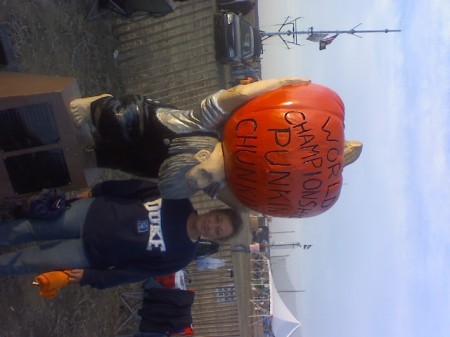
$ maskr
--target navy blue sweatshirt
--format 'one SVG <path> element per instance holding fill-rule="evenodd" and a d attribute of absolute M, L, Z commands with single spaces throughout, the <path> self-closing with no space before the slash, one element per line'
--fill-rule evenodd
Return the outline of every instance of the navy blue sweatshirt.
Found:
<path fill-rule="evenodd" d="M 154 276 L 166 275 L 181 269 L 191 262 L 194 258 L 196 245 L 187 235 L 187 219 L 191 213 L 195 212 L 189 199 L 170 200 L 160 199 L 157 184 L 149 181 L 134 179 L 133 180 L 109 181 L 96 185 L 92 191 L 95 198 L 88 211 L 83 232 L 84 245 L 86 254 L 91 264 L 91 269 L 86 269 L 80 285 L 89 285 L 96 288 L 105 288 L 124 283 L 136 282 Z"/>

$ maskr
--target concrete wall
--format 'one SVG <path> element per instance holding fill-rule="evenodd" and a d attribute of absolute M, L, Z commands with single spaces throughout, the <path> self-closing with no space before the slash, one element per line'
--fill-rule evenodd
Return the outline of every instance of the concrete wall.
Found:
<path fill-rule="evenodd" d="M 213 14 L 215 10 L 215 0 L 191 0 L 183 3 L 177 3 L 177 9 L 172 13 L 160 18 L 147 17 L 140 19 L 121 20 L 116 26 L 114 31 L 117 38 L 119 55 L 118 60 L 127 93 L 135 93 L 144 94 L 161 101 L 174 104 L 181 108 L 191 108 L 204 97 L 224 87 L 223 68 L 215 59 L 213 21 Z"/>

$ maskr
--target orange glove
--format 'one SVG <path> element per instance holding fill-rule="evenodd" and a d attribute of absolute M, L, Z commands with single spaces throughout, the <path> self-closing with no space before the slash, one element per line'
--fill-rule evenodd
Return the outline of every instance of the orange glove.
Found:
<path fill-rule="evenodd" d="M 65 287 L 69 282 L 69 278 L 68 274 L 64 271 L 54 271 L 50 272 L 43 273 L 37 276 L 33 284 L 40 287 L 39 295 L 45 298 L 54 298 L 59 290 Z"/>
<path fill-rule="evenodd" d="M 165 288 L 174 289 L 175 287 L 175 273 L 173 273 L 168 275 L 155 277 L 154 276 L 154 280 L 160 284 Z"/>

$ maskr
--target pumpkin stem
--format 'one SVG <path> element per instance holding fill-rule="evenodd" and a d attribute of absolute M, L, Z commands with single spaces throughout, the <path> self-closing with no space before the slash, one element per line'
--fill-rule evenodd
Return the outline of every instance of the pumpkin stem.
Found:
<path fill-rule="evenodd" d="M 356 161 L 359 157 L 362 151 L 363 145 L 360 141 L 350 141 L 346 140 L 345 142 L 344 149 L 344 167 Z"/>

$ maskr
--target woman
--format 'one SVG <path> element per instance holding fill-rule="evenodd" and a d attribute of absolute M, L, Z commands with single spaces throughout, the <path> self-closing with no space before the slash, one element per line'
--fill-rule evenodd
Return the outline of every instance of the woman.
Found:
<path fill-rule="evenodd" d="M 21 219 L 0 224 L 0 247 L 6 247 L 33 241 L 47 241 L 16 251 L 0 255 L 0 275 L 15 275 L 46 272 L 52 270 L 70 270 L 69 275 L 71 282 L 98 288 L 106 288 L 125 283 L 136 282 L 153 276 L 166 275 L 181 269 L 195 258 L 196 242 L 201 237 L 213 240 L 224 240 L 236 235 L 240 229 L 242 222 L 239 214 L 230 209 L 213 210 L 205 214 L 198 215 L 188 199 L 169 200 L 160 198 L 157 184 L 148 181 L 133 179 L 134 180 L 110 181 L 100 183 L 74 203 L 59 218 L 52 220 Z"/>

